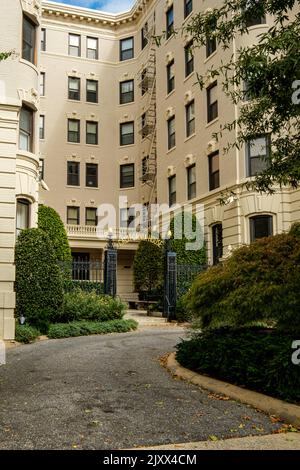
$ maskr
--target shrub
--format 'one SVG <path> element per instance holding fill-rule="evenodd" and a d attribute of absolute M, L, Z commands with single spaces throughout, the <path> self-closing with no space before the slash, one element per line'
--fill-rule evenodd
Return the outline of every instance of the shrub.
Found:
<path fill-rule="evenodd" d="M 161 247 L 149 241 L 143 240 L 139 243 L 138 249 L 135 254 L 133 266 L 134 274 L 134 283 L 136 291 L 143 297 L 150 298 L 154 294 L 161 291 L 161 288 L 163 284 L 163 251 Z"/>
<path fill-rule="evenodd" d="M 286 334 L 272 330 L 262 330 L 258 328 L 244 329 L 232 329 L 224 327 L 216 330 L 207 330 L 203 333 L 194 335 L 191 339 L 180 343 L 177 347 L 177 359 L 183 366 L 198 372 L 223 380 L 283 399 L 299 403 L 300 391 L 300 367 L 293 364 L 291 359 L 292 353 L 292 343 L 295 339 L 295 334 Z"/>
<path fill-rule="evenodd" d="M 71 292 L 65 293 L 64 298 L 63 306 L 55 318 L 55 322 L 65 322 L 77 320 L 84 320 L 105 321 L 117 319 L 121 319 L 125 313 L 126 305 L 120 299 L 107 296 L 100 296 L 95 292 L 84 292 L 79 289 Z"/>
<path fill-rule="evenodd" d="M 237 250 L 223 264 L 210 268 L 196 279 L 184 300 L 193 314 L 199 318 L 201 328 L 218 327 L 223 325 L 244 326 L 257 321 L 272 322 L 282 329 L 296 331 L 300 331 L 300 239 L 290 234 L 283 234 L 272 237 L 261 239 L 249 246 L 245 246 Z"/>
<path fill-rule="evenodd" d="M 23 230 L 20 234 L 17 240 L 15 251 L 16 277 L 16 312 L 17 316 L 23 315 L 30 324 L 43 330 L 48 323 L 57 313 L 61 307 L 63 300 L 63 289 L 61 272 L 58 266 L 54 249 L 48 235 L 40 229 L 35 228 Z"/>
<path fill-rule="evenodd" d="M 100 295 L 105 293 L 104 292 L 104 283 L 100 282 L 90 281 L 84 281 L 68 279 L 64 280 L 64 291 L 67 292 L 73 292 L 79 290 L 79 289 L 86 292 L 95 292 Z"/>
<path fill-rule="evenodd" d="M 204 245 L 203 230 L 196 216 L 191 214 L 188 212 L 181 212 L 173 218 L 170 225 L 170 229 L 172 233 L 171 248 L 177 255 L 177 263 L 183 265 L 204 265 L 207 263 L 206 252 Z M 198 239 L 203 246 L 199 248 L 195 243 L 195 249 L 188 249 L 186 244 L 196 242 Z M 182 235 L 182 239 L 178 237 Z M 187 229 L 184 229 L 186 225 Z M 187 233 L 184 231 L 187 230 Z"/>
<path fill-rule="evenodd" d="M 25 325 L 16 324 L 15 333 L 15 340 L 22 343 L 29 343 L 33 342 L 40 336 L 40 332 L 35 328 L 31 326 L 24 324 Z"/>
<path fill-rule="evenodd" d="M 47 233 L 53 245 L 55 252 L 57 261 L 72 261 L 71 252 L 68 240 L 67 234 L 63 223 L 58 213 L 52 208 L 44 205 L 40 205 L 38 209 L 38 227 L 42 230 Z"/>
<path fill-rule="evenodd" d="M 126 320 L 120 319 L 118 320 L 112 320 L 104 322 L 94 322 L 82 321 L 63 324 L 64 323 L 59 323 L 51 325 L 49 329 L 48 338 L 62 338 L 80 336 L 96 334 L 121 333 L 137 329 L 138 324 L 135 320 Z"/>

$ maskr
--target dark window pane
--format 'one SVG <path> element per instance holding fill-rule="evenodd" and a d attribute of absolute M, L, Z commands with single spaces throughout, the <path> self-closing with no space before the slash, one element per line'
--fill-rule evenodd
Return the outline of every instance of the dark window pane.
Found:
<path fill-rule="evenodd" d="M 220 186 L 220 182 L 219 161 L 219 154 L 220 153 L 216 152 L 209 156 L 209 190 L 213 190 L 219 187 Z"/>
<path fill-rule="evenodd" d="M 86 83 L 86 100 L 87 102 L 98 103 L 98 81 L 94 80 L 87 80 Z"/>
<path fill-rule="evenodd" d="M 188 194 L 188 198 L 189 200 L 195 198 L 196 196 L 196 167 L 197 166 L 193 165 L 188 168 L 187 169 Z"/>
<path fill-rule="evenodd" d="M 87 163 L 86 166 L 86 186 L 89 187 L 98 187 L 98 165 L 96 164 Z"/>
<path fill-rule="evenodd" d="M 176 175 L 174 175 L 168 179 L 169 189 L 169 205 L 170 207 L 176 204 Z"/>
<path fill-rule="evenodd" d="M 134 80 L 129 80 L 120 83 L 120 104 L 124 104 L 129 103 L 134 101 Z"/>
<path fill-rule="evenodd" d="M 168 94 L 172 92 L 170 91 L 173 91 L 175 87 L 175 63 L 173 59 L 167 66 L 167 90 Z"/>
<path fill-rule="evenodd" d="M 213 255 L 213 263 L 214 265 L 218 264 L 223 256 L 223 231 L 222 224 L 217 224 L 212 227 Z"/>
<path fill-rule="evenodd" d="M 80 121 L 78 120 L 72 119 L 68 119 L 68 142 L 75 143 L 80 143 Z"/>
<path fill-rule="evenodd" d="M 67 224 L 72 225 L 79 225 L 80 221 L 80 216 L 79 218 L 80 212 L 80 208 L 78 207 L 68 206 L 67 209 Z"/>
<path fill-rule="evenodd" d="M 97 122 L 87 121 L 86 126 L 86 143 L 89 144 L 94 145 L 98 145 L 98 124 Z"/>
<path fill-rule="evenodd" d="M 261 216 L 257 216 L 250 218 L 250 232 L 251 242 L 253 242 L 260 238 L 272 236 L 273 234 L 273 217 L 268 215 L 259 215 Z"/>
<path fill-rule="evenodd" d="M 120 126 L 120 145 L 127 145 L 134 144 L 134 124 L 133 122 L 130 122 L 126 123 L 122 123 Z"/>
<path fill-rule="evenodd" d="M 89 226 L 96 226 L 97 224 L 97 209 L 95 208 L 86 208 L 86 215 L 85 224 Z"/>
<path fill-rule="evenodd" d="M 193 42 L 191 42 L 186 46 L 185 47 L 185 75 L 186 77 L 190 75 L 194 70 L 194 57 L 192 48 L 193 46 Z"/>
<path fill-rule="evenodd" d="M 120 188 L 125 188 L 134 187 L 135 182 L 134 173 L 134 164 L 127 164 L 125 165 L 121 165 L 120 168 Z"/>
<path fill-rule="evenodd" d="M 210 122 L 218 117 L 218 109 L 217 88 L 217 82 L 207 89 L 207 118 L 208 122 Z"/>
<path fill-rule="evenodd" d="M 67 162 L 67 185 L 78 186 L 80 185 L 80 164 L 77 162 Z"/>
<path fill-rule="evenodd" d="M 69 77 L 68 80 L 68 98 L 72 100 L 80 100 L 80 78 L 74 77 Z"/>
<path fill-rule="evenodd" d="M 167 12 L 166 15 L 166 36 L 167 40 L 173 33 L 174 31 L 174 8 L 172 5 Z"/>
<path fill-rule="evenodd" d="M 133 58 L 134 56 L 134 41 L 133 37 L 129 37 L 131 38 L 127 38 L 120 41 L 120 61 L 128 60 Z"/>
<path fill-rule="evenodd" d="M 23 16 L 23 26 L 22 49 L 22 58 L 34 64 L 35 62 L 35 52 L 36 32 L 36 27 L 34 23 L 28 18 L 25 16 Z"/>
<path fill-rule="evenodd" d="M 269 163 L 268 160 L 270 156 L 270 142 L 268 136 L 261 136 L 256 139 L 252 140 L 247 143 L 246 152 L 248 160 L 248 176 L 254 176 L 259 174 L 267 168 Z"/>
<path fill-rule="evenodd" d="M 184 17 L 185 19 L 188 15 L 189 16 L 193 9 L 193 0 L 184 0 Z"/>

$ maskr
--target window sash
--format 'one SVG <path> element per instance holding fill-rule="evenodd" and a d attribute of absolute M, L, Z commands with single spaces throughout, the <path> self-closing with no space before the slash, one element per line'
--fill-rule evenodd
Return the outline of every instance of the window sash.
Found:
<path fill-rule="evenodd" d="M 267 169 L 269 163 L 268 160 L 270 156 L 270 142 L 268 136 L 262 136 L 252 140 L 248 141 L 246 145 L 247 145 L 246 150 L 248 161 L 248 176 L 251 177 L 261 173 L 262 172 Z"/>
<path fill-rule="evenodd" d="M 40 96 L 44 96 L 45 94 L 45 72 L 41 72 L 40 75 Z"/>
<path fill-rule="evenodd" d="M 39 124 L 39 137 L 40 139 L 44 139 L 45 137 L 45 117 L 44 115 L 40 115 Z"/>
<path fill-rule="evenodd" d="M 193 44 L 192 42 L 185 46 L 185 75 L 186 77 L 190 75 L 194 70 L 194 55 L 192 49 Z"/>
<path fill-rule="evenodd" d="M 88 164 L 90 163 L 86 164 L 86 187 L 98 187 L 98 164 Z"/>
<path fill-rule="evenodd" d="M 223 229 L 222 224 L 217 224 L 212 227 L 213 251 L 213 264 L 215 265 L 219 263 L 221 258 L 223 257 Z"/>
<path fill-rule="evenodd" d="M 17 237 L 23 229 L 25 229 L 29 228 L 29 222 L 30 206 L 30 202 L 26 200 L 21 199 L 17 199 L 16 223 L 16 231 Z"/>
<path fill-rule="evenodd" d="M 79 207 L 68 206 L 67 209 L 67 224 L 70 225 L 79 225 L 80 221 L 80 214 Z"/>
<path fill-rule="evenodd" d="M 22 107 L 20 112 L 19 133 L 19 149 L 27 151 L 32 153 L 33 147 L 33 111 L 32 111 L 25 107 Z"/>
<path fill-rule="evenodd" d="M 196 167 L 197 166 L 193 165 L 188 168 L 187 169 L 188 190 L 188 199 L 192 199 L 196 197 Z"/>
<path fill-rule="evenodd" d="M 41 30 L 41 51 L 46 51 L 46 30 L 47 29 L 43 28 Z"/>
<path fill-rule="evenodd" d="M 135 101 L 134 100 L 134 82 L 133 80 L 129 80 L 120 83 L 120 104 L 124 104 Z"/>
<path fill-rule="evenodd" d="M 217 84 L 213 84 L 210 88 L 207 89 L 207 118 L 208 122 L 210 122 L 218 117 L 218 110 L 217 89 Z"/>
<path fill-rule="evenodd" d="M 80 99 L 80 78 L 74 77 L 69 77 L 68 82 L 68 99 L 79 101 Z"/>
<path fill-rule="evenodd" d="M 168 120 L 168 148 L 169 150 L 174 147 L 175 147 L 176 141 L 176 136 L 175 123 L 175 119 L 174 117 Z"/>
<path fill-rule="evenodd" d="M 170 207 L 176 204 L 176 174 L 168 179 L 169 187 L 169 205 Z"/>
<path fill-rule="evenodd" d="M 209 190 L 213 190 L 219 187 L 220 185 L 220 179 L 219 158 L 219 154 L 218 152 L 209 156 Z"/>
<path fill-rule="evenodd" d="M 192 102 L 187 105 L 186 108 L 186 136 L 189 137 L 195 133 L 195 104 L 193 100 Z"/>
<path fill-rule="evenodd" d="M 173 34 L 174 30 L 174 9 L 173 4 L 168 10 L 166 13 L 166 35 L 167 39 Z"/>
<path fill-rule="evenodd" d="M 127 145 L 134 144 L 134 124 L 132 123 L 124 123 L 120 125 L 120 140 L 121 145 Z"/>
<path fill-rule="evenodd" d="M 147 46 L 148 42 L 147 34 L 148 32 L 148 23 L 144 23 L 146 24 L 142 27 L 141 34 L 141 42 L 142 50 Z"/>
<path fill-rule="evenodd" d="M 273 217 L 269 215 L 259 215 L 250 218 L 250 239 L 251 243 L 256 241 L 256 240 L 260 238 L 272 236 L 273 234 Z"/>
<path fill-rule="evenodd" d="M 97 209 L 95 208 L 86 208 L 85 221 L 85 225 L 88 226 L 97 226 Z"/>
<path fill-rule="evenodd" d="M 86 126 L 86 143 L 89 144 L 98 145 L 98 123 L 89 121 L 87 121 Z"/>
<path fill-rule="evenodd" d="M 187 18 L 193 10 L 193 1 L 191 0 L 185 0 L 184 5 L 184 18 Z"/>
<path fill-rule="evenodd" d="M 175 64 L 174 60 L 168 64 L 167 67 L 167 81 L 168 87 L 167 85 L 168 93 L 168 94 L 175 89 Z"/>
<path fill-rule="evenodd" d="M 80 56 L 81 39 L 80 35 L 69 34 L 69 55 L 72 56 Z"/>
<path fill-rule="evenodd" d="M 32 21 L 28 18 L 25 16 L 23 16 L 23 22 L 22 45 L 22 58 L 34 64 L 35 64 L 35 58 L 36 60 L 35 54 L 36 44 L 36 27 Z"/>
<path fill-rule="evenodd" d="M 80 184 L 80 164 L 77 162 L 68 162 L 67 165 L 67 185 L 74 186 L 79 186 Z"/>
<path fill-rule="evenodd" d="M 86 100 L 87 102 L 98 103 L 98 81 L 94 80 L 87 80 L 86 85 Z"/>
<path fill-rule="evenodd" d="M 134 165 L 135 164 L 126 164 L 120 166 L 120 188 L 125 188 L 134 187 L 135 182 Z"/>
<path fill-rule="evenodd" d="M 120 60 L 122 61 L 132 59 L 134 56 L 134 41 L 133 37 L 129 37 L 131 38 L 128 38 L 120 40 Z"/>
<path fill-rule="evenodd" d="M 80 143 L 80 121 L 78 120 L 73 120 L 69 119 L 68 122 L 68 140 L 69 142 Z"/>
<path fill-rule="evenodd" d="M 87 37 L 87 58 L 97 60 L 98 58 L 98 38 Z"/>

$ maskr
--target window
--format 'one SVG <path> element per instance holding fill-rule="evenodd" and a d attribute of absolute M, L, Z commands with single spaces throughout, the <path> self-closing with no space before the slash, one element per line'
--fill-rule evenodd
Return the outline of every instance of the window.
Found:
<path fill-rule="evenodd" d="M 222 224 L 217 224 L 212 227 L 212 238 L 213 258 L 213 263 L 214 265 L 218 264 L 223 256 L 223 231 Z"/>
<path fill-rule="evenodd" d="M 86 83 L 86 101 L 89 102 L 94 103 L 98 103 L 98 81 L 94 80 L 87 80 Z"/>
<path fill-rule="evenodd" d="M 273 235 L 273 217 L 269 215 L 258 215 L 260 216 L 255 216 L 250 218 L 250 238 L 251 242 L 255 242 L 258 238 L 268 237 Z"/>
<path fill-rule="evenodd" d="M 147 21 L 143 27 L 142 26 L 141 35 L 141 46 L 142 50 L 147 46 L 148 42 L 148 24 Z"/>
<path fill-rule="evenodd" d="M 192 199 L 196 197 L 196 166 L 195 164 L 187 168 L 187 186 L 188 192 L 187 190 L 188 196 L 188 200 Z"/>
<path fill-rule="evenodd" d="M 120 104 L 124 104 L 129 103 L 134 101 L 134 80 L 128 80 L 120 83 Z"/>
<path fill-rule="evenodd" d="M 215 152 L 208 156 L 209 160 L 209 190 L 213 190 L 219 187 L 220 185 L 220 181 L 219 160 L 219 152 Z"/>
<path fill-rule="evenodd" d="M 133 37 L 129 37 L 131 38 L 122 39 L 120 42 L 120 61 L 123 61 L 131 59 L 134 57 L 134 41 Z"/>
<path fill-rule="evenodd" d="M 22 58 L 34 64 L 36 63 L 36 26 L 28 17 L 24 15 L 23 17 L 22 48 Z"/>
<path fill-rule="evenodd" d="M 39 139 L 44 139 L 45 137 L 45 117 L 44 115 L 40 115 L 39 124 Z"/>
<path fill-rule="evenodd" d="M 80 143 L 80 121 L 76 119 L 68 119 L 68 142 L 75 143 Z"/>
<path fill-rule="evenodd" d="M 207 36 L 206 41 L 206 57 L 208 57 L 213 54 L 214 51 L 215 53 L 217 46 L 217 42 L 215 37 L 213 36 Z M 216 27 L 216 23 L 215 21 L 214 24 L 213 23 L 210 29 L 212 34 L 215 31 Z"/>
<path fill-rule="evenodd" d="M 142 139 L 146 138 L 149 133 L 149 128 L 147 124 L 147 114 L 146 112 L 142 114 L 141 119 L 141 133 Z"/>
<path fill-rule="evenodd" d="M 72 100 L 76 100 L 79 101 L 80 99 L 80 78 L 74 77 L 69 77 L 68 80 L 68 99 Z"/>
<path fill-rule="evenodd" d="M 252 10 L 252 8 L 246 6 L 246 8 L 244 8 L 245 21 L 247 29 L 248 28 L 256 25 L 265 24 L 266 24 L 266 16 L 264 15 L 258 16 L 258 15 L 254 13 L 253 15 Z"/>
<path fill-rule="evenodd" d="M 175 88 L 175 63 L 173 59 L 167 66 L 167 92 L 168 94 L 172 92 Z"/>
<path fill-rule="evenodd" d="M 16 224 L 16 235 L 18 236 L 23 229 L 25 229 L 29 228 L 30 202 L 24 199 L 17 199 L 17 203 Z"/>
<path fill-rule="evenodd" d="M 195 133 L 195 103 L 193 99 L 186 107 L 186 137 L 189 137 Z"/>
<path fill-rule="evenodd" d="M 120 126 L 120 146 L 134 144 L 134 122 L 129 122 L 125 123 L 121 123 Z"/>
<path fill-rule="evenodd" d="M 67 162 L 67 185 L 74 186 L 79 186 L 80 184 L 80 163 L 78 162 Z"/>
<path fill-rule="evenodd" d="M 176 175 L 174 175 L 170 177 L 168 179 L 169 199 L 169 205 L 170 207 L 176 204 Z"/>
<path fill-rule="evenodd" d="M 45 96 L 45 72 L 41 72 L 40 75 L 40 96 Z"/>
<path fill-rule="evenodd" d="M 254 176 L 260 173 L 265 170 L 268 166 L 268 160 L 270 156 L 270 144 L 269 137 L 265 136 L 262 136 L 256 139 L 248 141 L 246 145 L 246 154 L 248 162 L 248 177 Z"/>
<path fill-rule="evenodd" d="M 70 225 L 79 225 L 80 221 L 80 209 L 79 207 L 69 206 L 67 208 L 67 224 Z"/>
<path fill-rule="evenodd" d="M 120 188 L 127 188 L 134 187 L 135 183 L 134 166 L 133 162 L 132 164 L 128 164 L 122 165 L 120 167 Z"/>
<path fill-rule="evenodd" d="M 192 48 L 193 46 L 193 42 L 190 42 L 189 44 L 185 46 L 185 75 L 186 77 L 190 75 L 194 70 L 194 57 Z"/>
<path fill-rule="evenodd" d="M 208 123 L 217 118 L 218 116 L 218 110 L 217 89 L 217 82 L 216 82 L 210 86 L 207 90 L 207 119 Z"/>
<path fill-rule="evenodd" d="M 149 157 L 148 155 L 144 157 L 143 156 L 142 163 L 142 176 L 146 176 L 149 172 Z"/>
<path fill-rule="evenodd" d="M 95 60 L 99 59 L 98 58 L 98 38 L 88 37 L 87 38 L 87 58 Z"/>
<path fill-rule="evenodd" d="M 87 163 L 86 166 L 86 187 L 93 187 L 97 188 L 98 186 L 98 164 Z"/>
<path fill-rule="evenodd" d="M 141 91 L 142 97 L 149 89 L 149 82 L 147 72 L 147 68 L 146 68 L 142 70 L 141 75 Z"/>
<path fill-rule="evenodd" d="M 47 29 L 43 28 L 41 30 L 41 51 L 46 51 L 46 30 Z"/>
<path fill-rule="evenodd" d="M 168 148 L 169 150 L 175 147 L 176 142 L 175 133 L 175 116 L 174 116 L 168 120 L 168 125 L 167 123 L 168 129 Z"/>
<path fill-rule="evenodd" d="M 23 106 L 20 112 L 19 135 L 19 149 L 31 152 L 33 151 L 33 111 L 25 106 Z"/>
<path fill-rule="evenodd" d="M 193 0 L 184 0 L 184 18 L 185 18 L 190 15 L 193 9 Z"/>
<path fill-rule="evenodd" d="M 134 228 L 135 216 L 135 210 L 132 206 L 132 208 L 121 208 L 120 211 L 120 228 Z"/>
<path fill-rule="evenodd" d="M 97 208 L 86 208 L 85 219 L 85 225 L 90 226 L 97 226 Z"/>
<path fill-rule="evenodd" d="M 45 179 L 45 162 L 43 158 L 40 158 L 39 161 L 39 173 L 40 181 Z"/>
<path fill-rule="evenodd" d="M 168 10 L 166 13 L 166 38 L 168 39 L 173 34 L 174 30 L 174 9 L 173 4 Z"/>
<path fill-rule="evenodd" d="M 86 123 L 86 144 L 97 145 L 98 145 L 98 122 L 88 121 Z"/>
<path fill-rule="evenodd" d="M 80 57 L 81 53 L 81 39 L 80 35 L 73 34 L 69 34 L 69 55 L 71 56 Z"/>

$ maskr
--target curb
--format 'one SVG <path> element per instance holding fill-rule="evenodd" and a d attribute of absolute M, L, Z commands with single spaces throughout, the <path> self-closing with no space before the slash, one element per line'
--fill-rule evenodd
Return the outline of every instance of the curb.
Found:
<path fill-rule="evenodd" d="M 181 366 L 175 359 L 176 353 L 171 353 L 168 357 L 166 364 L 166 368 L 170 371 L 173 376 L 180 378 L 200 387 L 218 394 L 225 395 L 232 399 L 252 406 L 270 415 L 274 415 L 280 418 L 284 421 L 297 427 L 300 427 L 300 406 L 288 403 L 278 399 L 270 397 L 266 395 L 239 387 L 216 379 L 201 375 Z"/>

